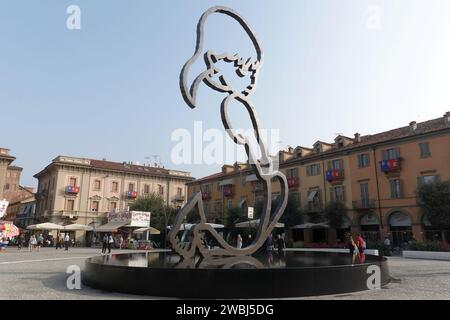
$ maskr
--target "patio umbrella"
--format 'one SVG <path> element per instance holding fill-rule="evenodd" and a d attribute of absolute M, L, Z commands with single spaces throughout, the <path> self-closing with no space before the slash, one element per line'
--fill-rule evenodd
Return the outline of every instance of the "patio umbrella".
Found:
<path fill-rule="evenodd" d="M 0 225 L 0 232 L 1 232 L 3 237 L 10 238 L 12 238 L 19 235 L 20 233 L 20 231 L 18 227 L 16 226 L 11 222 L 2 222 Z"/>
<path fill-rule="evenodd" d="M 180 231 L 189 230 L 196 224 L 187 223 L 183 223 L 180 228 Z M 225 227 L 225 226 L 221 224 L 209 223 L 205 223 L 216 229 L 220 229 Z M 169 226 L 166 228 L 170 230 L 172 227 L 173 226 Z"/>
<path fill-rule="evenodd" d="M 257 219 L 255 220 L 251 220 L 243 222 L 242 222 L 235 224 L 235 227 L 238 228 L 247 228 L 251 226 L 252 227 L 256 227 L 259 225 L 260 221 L 261 220 Z M 275 226 L 277 228 L 284 228 L 285 225 L 283 223 L 277 222 Z"/>
<path fill-rule="evenodd" d="M 137 234 L 142 233 L 146 231 L 150 231 L 150 234 L 154 235 L 158 235 L 160 234 L 160 230 L 157 229 L 153 227 L 147 227 L 145 228 L 140 228 L 133 231 L 133 233 Z"/>
<path fill-rule="evenodd" d="M 91 226 L 80 224 L 71 224 L 69 225 L 63 226 L 63 229 L 61 230 L 68 231 L 78 231 L 76 230 L 85 231 L 92 231 L 93 229 L 93 227 Z"/>
<path fill-rule="evenodd" d="M 42 223 L 40 224 L 30 225 L 26 228 L 29 230 L 62 230 L 65 228 L 62 226 L 57 224 L 51 223 Z"/>

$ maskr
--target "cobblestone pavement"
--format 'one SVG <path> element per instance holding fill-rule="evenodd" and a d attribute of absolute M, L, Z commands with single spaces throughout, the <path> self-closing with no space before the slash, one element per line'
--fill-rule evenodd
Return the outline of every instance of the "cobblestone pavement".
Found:
<path fill-rule="evenodd" d="M 29 252 L 25 250 L 19 251 L 14 248 L 10 248 L 5 251 L 0 252 L 0 299 L 44 299 L 48 300 L 59 299 L 86 299 L 90 300 L 97 299 L 153 299 L 148 297 L 107 292 L 94 289 L 82 285 L 81 290 L 69 290 L 66 286 L 67 276 L 66 271 L 68 266 L 77 265 L 83 268 L 85 258 L 100 254 L 100 249 L 84 248 L 71 248 L 67 251 L 44 248 L 39 252 Z M 303 299 L 431 299 L 450 299 L 450 261 L 439 261 L 404 259 L 399 257 L 391 257 L 389 261 L 390 274 L 395 280 L 384 288 L 377 290 L 366 291 L 347 294 L 304 298 Z M 130 250 L 116 250 L 113 252 L 130 252 Z"/>

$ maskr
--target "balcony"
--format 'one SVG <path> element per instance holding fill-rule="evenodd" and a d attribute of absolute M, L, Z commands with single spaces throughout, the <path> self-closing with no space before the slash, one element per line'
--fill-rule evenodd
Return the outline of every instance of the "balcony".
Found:
<path fill-rule="evenodd" d="M 380 166 L 380 170 L 385 173 L 397 172 L 401 170 L 401 158 L 393 158 L 395 159 L 383 160 L 379 162 Z"/>
<path fill-rule="evenodd" d="M 77 186 L 66 186 L 65 191 L 66 193 L 71 194 L 77 194 L 79 193 L 79 189 L 81 189 Z"/>
<path fill-rule="evenodd" d="M 228 185 L 223 187 L 223 193 L 224 197 L 231 197 L 233 196 L 232 187 L 233 186 Z"/>
<path fill-rule="evenodd" d="M 211 197 L 211 193 L 209 191 L 205 191 L 203 192 L 202 193 L 202 200 L 209 200 Z"/>
<path fill-rule="evenodd" d="M 372 209 L 376 208 L 376 203 L 375 199 L 362 199 L 364 200 L 352 201 L 352 208 L 355 210 L 361 210 Z"/>
<path fill-rule="evenodd" d="M 292 177 L 288 177 L 287 180 L 289 189 L 298 187 L 298 178 L 291 176 Z"/>
<path fill-rule="evenodd" d="M 178 194 L 173 197 L 173 202 L 184 202 L 185 198 L 183 195 L 178 195 Z"/>
<path fill-rule="evenodd" d="M 326 171 L 326 180 L 331 183 L 337 181 L 342 181 L 344 178 L 344 170 L 340 169 L 333 169 L 335 170 L 330 170 Z"/>
<path fill-rule="evenodd" d="M 136 199 L 137 197 L 137 192 L 135 191 L 129 191 L 126 193 L 126 197 L 129 199 Z"/>

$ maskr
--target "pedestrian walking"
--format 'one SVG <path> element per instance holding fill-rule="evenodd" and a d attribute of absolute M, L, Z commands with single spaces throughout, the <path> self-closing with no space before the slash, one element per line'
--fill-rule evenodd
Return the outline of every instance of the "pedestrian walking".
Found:
<path fill-rule="evenodd" d="M 365 253 L 366 247 L 366 243 L 361 233 L 358 233 L 357 237 L 356 238 L 356 243 L 358 250 L 360 263 L 364 263 L 366 258 Z"/>
<path fill-rule="evenodd" d="M 122 249 L 122 247 L 124 240 L 122 235 L 120 235 L 119 240 L 119 248 Z"/>
<path fill-rule="evenodd" d="M 348 234 L 347 244 L 347 248 L 348 248 L 350 253 L 352 266 L 353 266 L 355 262 L 356 256 L 358 252 L 357 246 L 351 234 Z"/>
<path fill-rule="evenodd" d="M 56 250 L 61 248 L 60 243 L 60 234 L 58 233 L 56 237 L 56 241 L 55 248 Z"/>
<path fill-rule="evenodd" d="M 65 238 L 64 236 L 65 251 L 69 251 L 68 250 L 70 242 L 70 239 L 69 234 L 66 233 Z"/>
<path fill-rule="evenodd" d="M 102 239 L 102 254 L 106 253 L 107 246 L 108 242 L 108 234 L 104 234 L 103 238 Z"/>
<path fill-rule="evenodd" d="M 42 235 L 43 234 L 39 234 L 37 238 L 37 250 L 39 253 L 41 246 L 42 248 L 43 244 L 44 239 Z"/>
<path fill-rule="evenodd" d="M 21 250 L 23 246 L 24 240 L 25 242 L 24 236 L 22 233 L 18 238 L 17 242 L 18 246 L 18 250 Z"/>
<path fill-rule="evenodd" d="M 279 234 L 277 238 L 277 244 L 278 254 L 280 258 L 284 258 L 284 250 L 286 249 L 285 242 L 281 234 Z"/>
<path fill-rule="evenodd" d="M 114 243 L 114 239 L 112 235 L 110 234 L 108 237 L 108 254 L 112 253 L 111 252 L 111 248 Z"/>
<path fill-rule="evenodd" d="M 385 240 L 384 240 L 383 244 L 389 254 L 391 254 L 391 242 L 388 236 L 385 236 Z"/>
<path fill-rule="evenodd" d="M 34 249 L 37 244 L 37 240 L 35 235 L 32 235 L 29 240 L 29 250 L 30 252 L 34 250 Z"/>
<path fill-rule="evenodd" d="M 238 234 L 237 237 L 237 248 L 239 249 L 243 248 L 242 247 L 243 240 L 240 234 Z"/>

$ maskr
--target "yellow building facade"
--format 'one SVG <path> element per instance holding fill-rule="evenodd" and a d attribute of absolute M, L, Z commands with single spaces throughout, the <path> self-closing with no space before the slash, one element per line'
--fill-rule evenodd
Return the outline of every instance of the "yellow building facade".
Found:
<path fill-rule="evenodd" d="M 304 230 L 302 238 L 305 242 L 322 241 L 333 242 L 342 238 L 344 231 L 361 232 L 369 239 L 382 239 L 387 235 L 398 245 L 414 238 L 418 240 L 450 240 L 450 231 L 437 230 L 427 220 L 417 202 L 416 189 L 422 183 L 427 183 L 437 180 L 450 180 L 450 111 L 442 117 L 420 123 L 412 122 L 407 126 L 376 134 L 362 136 L 358 133 L 351 138 L 340 135 L 331 143 L 317 141 L 312 148 L 301 147 L 291 148 L 279 152 L 280 170 L 287 176 L 289 187 L 289 197 L 296 197 L 303 213 L 321 213 L 328 202 L 338 200 L 346 204 L 347 216 L 341 230 Z M 225 222 L 227 208 L 253 206 L 264 198 L 262 187 L 248 164 L 237 162 L 233 165 L 224 165 L 221 172 L 187 183 L 189 198 L 198 192 L 202 192 L 205 212 L 211 221 Z M 279 193 L 279 186 L 274 183 L 272 197 L 276 198 Z"/>

